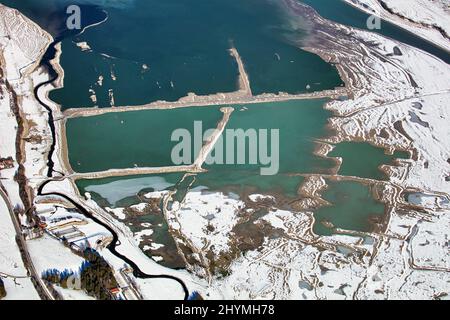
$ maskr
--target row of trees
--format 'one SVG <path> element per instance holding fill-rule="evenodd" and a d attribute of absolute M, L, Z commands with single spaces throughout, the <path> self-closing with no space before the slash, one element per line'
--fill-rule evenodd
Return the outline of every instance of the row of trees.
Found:
<path fill-rule="evenodd" d="M 82 288 L 81 287 L 77 287 L 76 282 L 77 279 L 79 279 L 79 273 L 77 273 L 71 270 L 65 269 L 64 271 L 60 272 L 59 270 L 55 269 L 49 269 L 45 271 L 44 271 L 42 275 L 42 278 L 47 281 L 54 284 L 57 284 L 63 288 L 67 288 L 81 290 Z"/>
<path fill-rule="evenodd" d="M 118 285 L 111 268 L 102 256 L 92 249 L 86 249 L 84 252 L 87 263 L 84 263 L 81 268 L 82 269 L 81 276 L 81 287 L 90 295 L 101 300 L 107 300 L 111 299 L 110 293 L 110 289 L 116 288 Z"/>
<path fill-rule="evenodd" d="M 109 300 L 112 298 L 110 294 L 110 289 L 117 287 L 117 282 L 114 276 L 112 269 L 99 253 L 90 248 L 83 251 L 83 256 L 85 259 L 77 272 L 67 269 L 62 272 L 56 269 L 49 269 L 42 274 L 42 278 L 47 281 L 65 288 L 80 290 L 84 290 L 87 294 L 100 300 Z"/>

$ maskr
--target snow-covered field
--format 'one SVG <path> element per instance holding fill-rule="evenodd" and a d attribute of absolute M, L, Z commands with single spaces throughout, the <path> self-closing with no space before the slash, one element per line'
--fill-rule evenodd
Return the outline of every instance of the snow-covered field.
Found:
<path fill-rule="evenodd" d="M 2 197 L 0 197 L 0 276 L 3 280 L 7 294 L 5 299 L 10 300 L 29 300 L 40 299 L 28 275 L 28 273 L 23 263 L 18 246 L 15 240 L 16 233 L 11 219 L 7 205 Z"/>
<path fill-rule="evenodd" d="M 20 148 L 21 160 L 24 169 L 22 173 L 27 182 L 27 196 L 35 203 L 37 210 L 41 207 L 49 207 L 54 209 L 56 216 L 64 215 L 60 200 L 55 202 L 59 207 L 59 211 L 44 197 L 45 206 L 38 203 L 43 199 L 36 198 L 37 186 L 47 179 L 46 155 L 51 142 L 51 138 L 47 112 L 34 97 L 33 90 L 36 85 L 49 79 L 47 73 L 36 67 L 48 45 L 53 41 L 49 35 L 17 11 L 0 5 L 0 65 L 2 69 L 2 79 L 0 91 L 0 123 L 1 129 L 0 158 L 12 157 L 12 166 L 0 171 L 0 184 L 2 194 L 0 205 L 0 275 L 3 279 L 7 293 L 6 299 L 40 299 L 29 277 L 15 240 L 16 234 L 7 205 L 4 201 L 3 193 L 11 208 L 25 209 L 23 194 L 20 189 L 17 176 L 19 168 L 16 147 Z M 59 241 L 45 234 L 42 238 L 26 241 L 26 247 L 34 267 L 28 269 L 36 271 L 35 276 L 39 279 L 42 272 L 50 268 L 78 270 L 82 260 Z M 91 223 L 80 227 L 81 231 L 87 234 L 97 234 L 104 235 L 106 231 Z M 21 144 L 16 144 L 18 124 L 15 111 L 20 115 L 22 129 Z M 30 221 L 23 214 L 16 217 L 23 226 L 29 226 Z M 81 292 L 71 292 L 66 298 L 79 298 L 85 294 Z M 98 238 L 93 237 L 88 240 L 95 242 Z M 61 290 L 62 297 L 69 292 Z"/>
<path fill-rule="evenodd" d="M 34 24 L 30 24 L 17 11 L 8 9 L 0 4 L 0 64 L 2 68 L 2 81 L 0 85 L 0 126 L 1 130 L 0 143 L 0 158 L 6 158 L 10 157 L 13 161 L 12 166 L 0 171 L 0 184 L 2 195 L 0 199 L 0 274 L 6 286 L 7 295 L 6 299 L 39 299 L 39 295 L 35 290 L 21 256 L 18 245 L 15 240 L 16 233 L 9 209 L 24 207 L 19 192 L 19 187 L 15 177 L 18 167 L 16 156 L 16 145 L 17 121 L 12 107 L 16 102 L 11 90 L 26 91 L 28 95 L 32 94 L 30 87 L 32 83 L 24 80 L 22 76 L 34 68 L 34 64 L 39 58 L 45 46 L 50 39 Z M 27 223 L 22 216 L 18 216 L 23 225 Z M 29 37 L 28 33 L 40 35 L 36 37 Z"/>

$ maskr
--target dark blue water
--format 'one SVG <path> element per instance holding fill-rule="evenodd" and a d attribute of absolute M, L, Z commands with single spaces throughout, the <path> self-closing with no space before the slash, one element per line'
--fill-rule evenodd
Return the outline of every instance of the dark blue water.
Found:
<path fill-rule="evenodd" d="M 203 95 L 236 90 L 238 71 L 236 63 L 227 50 L 233 45 L 239 50 L 248 71 L 254 94 L 283 92 L 296 93 L 308 92 L 307 87 L 317 91 L 334 88 L 342 83 L 335 68 L 323 62 L 320 58 L 287 43 L 282 35 L 286 28 L 282 16 L 270 2 L 257 0 L 198 0 L 194 1 L 178 0 L 160 1 L 140 0 L 125 8 L 106 8 L 110 17 L 106 23 L 91 29 L 74 40 L 87 42 L 94 48 L 92 53 L 82 52 L 69 40 L 64 41 L 61 63 L 65 71 L 65 88 L 53 92 L 51 97 L 65 108 L 94 105 L 89 98 L 89 89 L 96 91 L 99 107 L 109 106 L 109 90 L 113 89 L 116 105 L 136 105 L 158 100 L 176 100 L 192 92 Z M 102 88 L 95 83 L 100 75 L 105 78 Z M 105 57 L 101 52 L 111 57 Z"/>
<path fill-rule="evenodd" d="M 312 7 L 323 17 L 342 24 L 358 28 L 368 30 L 399 41 L 417 48 L 419 48 L 441 59 L 447 63 L 450 63 L 450 52 L 438 47 L 424 39 L 419 37 L 412 33 L 390 23 L 382 20 L 381 29 L 369 30 L 367 26 L 367 22 L 369 15 L 355 8 L 341 0 L 302 0 L 300 1 Z"/>
<path fill-rule="evenodd" d="M 238 49 L 243 59 L 250 77 L 254 94 L 283 92 L 294 93 L 332 89 L 342 84 L 336 69 L 315 55 L 302 50 L 286 42 L 283 34 L 288 29 L 282 15 L 270 1 L 252 0 L 170 0 L 164 1 L 148 0 L 122 1 L 123 6 L 110 6 L 113 2 L 89 1 L 99 6 L 85 6 L 82 11 L 82 19 L 104 8 L 109 16 L 108 22 L 88 30 L 80 36 L 66 38 L 62 43 L 61 63 L 65 71 L 64 88 L 51 93 L 51 98 L 66 108 L 84 106 L 93 106 L 90 90 L 95 90 L 99 107 L 109 106 L 109 91 L 113 89 L 116 105 L 136 105 L 158 100 L 176 100 L 192 92 L 203 95 L 236 90 L 238 71 L 236 63 L 227 50 L 233 45 Z M 61 21 L 67 1 L 53 1 L 46 6 L 47 11 L 38 8 L 42 3 L 36 0 L 29 0 L 19 4 L 8 0 L 10 5 L 17 7 L 55 34 L 60 34 L 65 25 Z M 93 52 L 82 52 L 72 41 L 87 41 L 92 48 Z M 307 30 L 297 30 L 300 37 L 307 36 Z M 100 75 L 104 77 L 103 86 L 96 84 Z"/>

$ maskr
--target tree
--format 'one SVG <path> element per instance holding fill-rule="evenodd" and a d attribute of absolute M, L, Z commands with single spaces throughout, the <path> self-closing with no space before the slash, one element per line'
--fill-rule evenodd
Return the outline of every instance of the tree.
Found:
<path fill-rule="evenodd" d="M 199 300 L 203 300 L 202 296 L 196 291 L 194 291 L 189 295 L 188 300 L 192 301 Z"/>
<path fill-rule="evenodd" d="M 87 294 L 101 300 L 107 300 L 111 299 L 110 290 L 117 287 L 118 285 L 111 268 L 104 258 L 97 252 L 93 249 L 89 248 L 83 251 L 83 256 L 86 260 L 82 262 L 81 266 L 79 268 L 79 276 L 81 287 Z M 67 269 L 61 272 L 56 269 L 50 269 L 42 272 L 42 278 L 49 282 L 60 286 L 64 288 L 68 288 L 68 279 L 75 277 L 75 272 L 71 270 Z"/>
<path fill-rule="evenodd" d="M 81 283 L 82 288 L 90 295 L 101 300 L 108 300 L 112 298 L 109 293 L 110 289 L 117 287 L 117 283 L 112 270 L 108 263 L 94 250 L 89 248 L 84 251 L 84 255 L 87 262 L 83 263 L 80 269 Z"/>

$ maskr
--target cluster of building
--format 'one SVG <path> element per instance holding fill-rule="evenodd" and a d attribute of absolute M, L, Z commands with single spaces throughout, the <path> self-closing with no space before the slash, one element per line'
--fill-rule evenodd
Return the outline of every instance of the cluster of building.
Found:
<path fill-rule="evenodd" d="M 125 266 L 117 272 L 116 271 L 114 275 L 117 282 L 118 286 L 115 288 L 110 289 L 110 293 L 112 298 L 116 300 L 144 300 L 139 290 L 133 274 L 133 269 L 129 268 L 130 267 Z"/>
<path fill-rule="evenodd" d="M 99 230 L 98 226 L 93 223 L 77 212 L 63 207 L 56 207 L 52 207 L 40 209 L 36 213 L 39 228 L 54 238 L 59 240 L 72 249 L 81 252 L 88 248 L 91 248 L 97 250 L 105 247 L 112 239 L 112 235 L 105 230 Z"/>
<path fill-rule="evenodd" d="M 112 236 L 108 231 L 101 228 L 96 224 L 77 212 L 68 208 L 40 205 L 36 211 L 36 216 L 38 220 L 38 228 L 33 228 L 41 231 L 33 231 L 36 236 L 38 232 L 46 233 L 55 239 L 62 242 L 76 252 L 83 252 L 87 249 L 93 249 L 97 251 L 106 247 L 112 240 Z M 129 266 L 125 266 L 118 270 L 113 267 L 111 268 L 114 272 L 114 276 L 117 282 L 117 287 L 110 289 L 109 294 L 113 300 L 139 300 L 143 299 L 139 291 L 138 286 L 133 275 L 133 271 Z M 31 234 L 31 228 L 29 232 Z"/>

